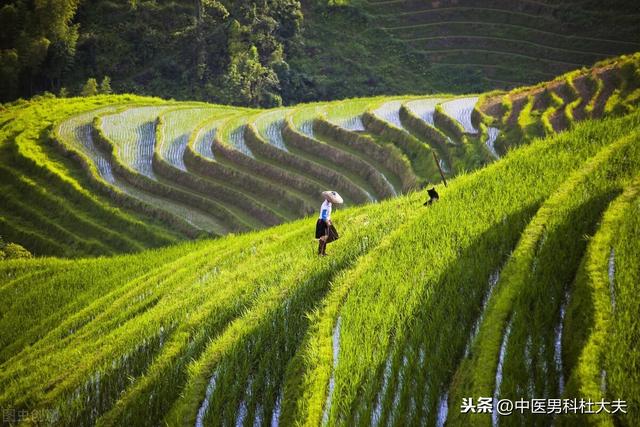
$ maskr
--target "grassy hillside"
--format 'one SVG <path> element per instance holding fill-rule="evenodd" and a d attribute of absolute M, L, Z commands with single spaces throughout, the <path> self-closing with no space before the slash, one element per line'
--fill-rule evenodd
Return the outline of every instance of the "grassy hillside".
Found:
<path fill-rule="evenodd" d="M 139 202 L 124 203 L 120 208 L 114 207 L 114 200 L 121 198 L 120 193 L 115 193 L 112 189 L 96 185 L 77 162 L 70 159 L 70 153 L 54 145 L 50 132 L 55 122 L 74 114 L 85 114 L 89 110 L 120 101 L 137 101 L 141 98 L 125 96 L 94 99 L 80 99 L 70 102 L 61 102 L 55 99 L 44 99 L 21 103 L 1 112 L 2 121 L 0 150 L 2 181 L 1 233 L 6 240 L 20 243 L 38 255 L 72 256 L 105 254 L 138 251 L 144 248 L 170 244 L 184 238 L 178 227 L 171 229 L 162 225 L 159 219 L 169 215 L 164 211 L 150 209 L 143 219 L 133 211 L 139 212 Z M 89 172 L 97 173 L 97 168 L 105 168 L 104 162 L 86 166 Z M 82 136 L 86 129 L 78 128 L 77 135 Z"/>
<path fill-rule="evenodd" d="M 636 54 L 604 61 L 529 87 L 467 95 L 406 95 L 348 99 L 264 110 L 127 95 L 72 98 L 40 97 L 7 105 L 0 112 L 0 255 L 20 252 L 18 243 L 37 256 L 33 259 L 0 260 L 0 407 L 12 409 L 23 425 L 311 425 L 563 425 L 634 426 L 640 423 L 637 361 L 640 179 L 640 56 Z M 464 398 L 523 399 L 586 399 L 609 402 L 607 414 L 514 412 L 510 417 L 460 411 Z M 342 237 L 329 246 L 329 257 L 318 257 L 312 233 L 320 191 L 337 188 L 347 202 L 332 215 Z M 442 200 L 426 208 L 424 186 L 436 185 Z M 626 415 L 613 407 L 621 399 L 626 402 Z"/>
<path fill-rule="evenodd" d="M 333 218 L 343 237 L 329 247 L 330 257 L 317 259 L 309 218 L 254 232 L 181 244 L 131 255 L 70 261 L 52 258 L 0 262 L 0 291 L 3 307 L 0 322 L 0 404 L 42 417 L 23 420 L 25 425 L 48 422 L 60 425 L 272 425 L 435 424 L 447 420 L 448 425 L 491 425 L 491 414 L 460 415 L 461 397 L 502 396 L 626 399 L 630 413 L 555 417 L 558 424 L 638 425 L 637 371 L 626 361 L 637 357 L 636 297 L 640 160 L 640 114 L 636 111 L 623 117 L 582 123 L 563 133 L 512 150 L 501 160 L 477 172 L 458 175 L 441 193 L 441 202 L 423 209 L 423 193 L 413 192 L 377 203 L 337 210 Z M 37 145 L 33 142 L 5 150 L 32 156 L 36 170 Z M 81 179 L 61 170 L 47 179 L 77 184 Z M 548 422 L 551 418 L 505 417 L 500 423 Z M 122 168 L 130 172 L 138 164 L 122 154 Z M 149 174 L 134 175 L 142 181 L 161 185 Z M 134 222 L 123 213 L 102 217 Z M 219 145 L 240 143 L 222 135 Z M 104 200 L 92 194 L 90 201 L 98 208 Z M 163 234 L 152 227 L 148 232 L 157 238 Z"/>
<path fill-rule="evenodd" d="M 340 191 L 349 206 L 377 202 L 442 182 L 441 171 L 447 179 L 492 163 L 514 146 L 530 142 L 534 138 L 568 130 L 582 120 L 628 114 L 640 102 L 640 60 L 638 54 L 601 62 L 592 68 L 576 70 L 551 81 L 510 91 L 460 96 L 447 95 L 359 98 L 265 110 L 129 96 L 105 96 L 63 99 L 44 97 L 11 105 L 1 111 L 0 165 L 3 181 L 0 233 L 7 241 L 19 243 L 36 255 L 78 256 L 122 253 L 166 245 L 184 239 L 262 229 L 311 214 L 317 207 L 317 194 L 330 187 Z"/>

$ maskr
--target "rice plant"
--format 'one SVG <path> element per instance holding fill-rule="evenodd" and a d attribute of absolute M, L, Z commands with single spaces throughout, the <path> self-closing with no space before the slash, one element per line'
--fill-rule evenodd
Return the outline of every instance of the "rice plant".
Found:
<path fill-rule="evenodd" d="M 601 84 L 585 82 L 583 73 L 522 91 L 452 99 L 449 95 L 379 97 L 310 104 L 264 111 L 123 96 L 34 101 L 0 110 L 0 245 L 13 241 L 35 249 L 36 255 L 58 255 L 24 260 L 0 260 L 0 406 L 26 415 L 20 425 L 330 425 L 638 425 L 637 320 L 640 147 L 640 128 L 635 61 Z M 494 411 L 498 400 L 513 396 L 529 399 L 598 399 L 627 404 L 627 410 L 593 415 L 515 413 L 505 418 Z M 329 245 L 327 257 L 319 257 L 314 228 L 321 190 L 330 186 L 346 194 L 347 206 L 335 206 L 332 218 L 342 237 Z M 232 225 L 260 213 L 291 221 L 263 229 L 231 233 Z M 558 115 L 590 115 L 589 105 L 610 117 L 558 127 Z M 482 397 L 492 411 L 464 413 L 463 402 Z M 447 186 L 440 185 L 434 151 L 450 166 Z M 423 206 L 427 197 L 420 185 L 436 186 L 441 200 Z M 180 242 L 212 229 L 222 235 Z M 459 133 L 462 137 L 453 144 L 445 137 Z M 377 201 L 367 204 L 366 191 Z"/>

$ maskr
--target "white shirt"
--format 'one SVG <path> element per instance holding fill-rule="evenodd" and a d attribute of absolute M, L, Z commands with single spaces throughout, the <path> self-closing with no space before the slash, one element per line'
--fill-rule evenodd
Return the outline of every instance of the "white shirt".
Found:
<path fill-rule="evenodd" d="M 331 219 L 332 203 L 327 200 L 325 200 L 321 205 L 319 218 L 322 219 L 327 220 L 327 221 Z"/>

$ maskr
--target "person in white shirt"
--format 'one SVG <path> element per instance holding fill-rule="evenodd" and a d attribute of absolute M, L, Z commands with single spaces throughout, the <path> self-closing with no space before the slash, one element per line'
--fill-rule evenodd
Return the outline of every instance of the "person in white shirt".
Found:
<path fill-rule="evenodd" d="M 329 229 L 332 224 L 331 221 L 331 215 L 333 203 L 341 204 L 343 200 L 337 192 L 333 191 L 326 191 L 322 193 L 325 199 L 321 205 L 320 212 L 316 225 L 315 238 L 319 240 L 318 255 L 322 256 L 326 256 L 326 247 L 329 234 Z"/>

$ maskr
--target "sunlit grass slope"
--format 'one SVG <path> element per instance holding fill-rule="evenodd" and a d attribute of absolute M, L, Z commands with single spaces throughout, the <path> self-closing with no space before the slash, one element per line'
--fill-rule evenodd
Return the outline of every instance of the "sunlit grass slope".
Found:
<path fill-rule="evenodd" d="M 533 398 L 557 397 L 624 398 L 637 405 L 637 372 L 627 360 L 637 360 L 637 326 L 638 216 L 638 180 L 640 176 L 640 113 L 635 111 L 622 117 L 578 123 L 569 130 L 512 150 L 501 160 L 473 173 L 462 173 L 440 188 L 441 201 L 427 208 L 422 206 L 426 194 L 411 190 L 395 198 L 337 210 L 332 217 L 342 236 L 328 247 L 329 257 L 317 258 L 313 231 L 315 219 L 308 217 L 263 230 L 184 243 L 134 254 L 73 261 L 49 258 L 0 262 L 0 406 L 29 411 L 44 410 L 56 425 L 240 425 L 434 425 L 441 422 L 456 426 L 492 424 L 491 415 L 460 415 L 461 397 L 498 396 Z M 239 158 L 229 147 L 209 158 L 240 174 L 262 155 L 248 147 L 248 155 Z M 638 410 L 622 415 L 578 418 L 578 423 L 638 425 Z M 54 179 L 74 185 L 83 175 L 66 165 Z M 283 178 L 306 185 L 330 175 L 299 176 L 286 169 Z M 23 148 L 36 162 L 46 146 L 33 143 L 9 151 Z M 149 176 L 148 197 L 160 197 L 157 185 L 170 186 Z M 206 193 L 185 184 L 179 191 L 205 199 Z M 108 220 L 137 224 L 124 210 Z M 149 228 L 150 238 L 176 239 L 160 229 Z M 263 148 L 265 166 L 277 164 L 274 152 Z M 87 195 L 86 206 L 103 207 L 101 196 Z M 259 180 L 275 180 L 275 169 L 265 168 Z M 123 182 L 137 183 L 140 176 L 126 171 Z M 530 419 L 515 417 L 499 422 L 520 424 Z M 604 389 L 598 383 L 602 370 L 608 374 Z M 242 144 L 236 136 L 217 144 Z M 558 416 L 557 423 L 573 421 Z"/>
<path fill-rule="evenodd" d="M 329 188 L 341 192 L 348 206 L 375 203 L 442 182 L 496 161 L 510 149 L 542 136 L 563 132 L 583 120 L 625 115 L 640 103 L 640 58 L 638 54 L 608 60 L 588 69 L 577 70 L 547 82 L 510 91 L 456 96 L 445 94 L 347 99 L 263 110 L 130 96 L 101 96 L 89 98 L 39 98 L 7 105 L 0 113 L 0 201 L 0 235 L 8 241 L 20 244 L 36 255 L 71 257 L 130 253 L 182 240 L 262 229 L 307 216 L 317 209 L 318 193 Z"/>
<path fill-rule="evenodd" d="M 2 187 L 0 209 L 0 233 L 6 240 L 19 242 L 37 255 L 78 256 L 137 251 L 143 248 L 169 244 L 183 238 L 179 233 L 159 225 L 154 218 L 164 216 L 150 209 L 144 220 L 132 213 L 133 204 L 123 203 L 124 209 L 115 209 L 109 189 L 97 182 L 99 163 L 86 164 L 90 174 L 88 178 L 84 170 L 56 147 L 50 133 L 58 121 L 82 112 L 118 102 L 140 101 L 140 98 L 127 96 L 70 100 L 40 99 L 20 104 L 0 111 L 0 168 Z M 81 154 L 89 157 L 89 151 Z"/>

